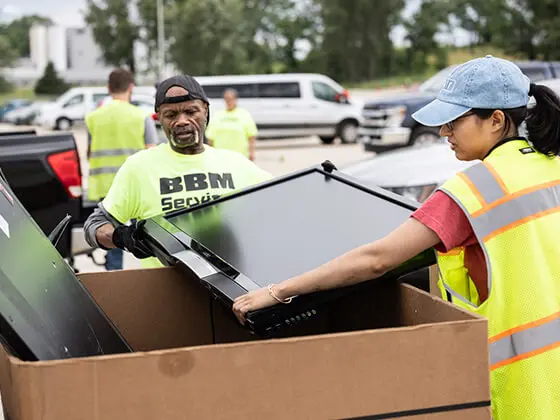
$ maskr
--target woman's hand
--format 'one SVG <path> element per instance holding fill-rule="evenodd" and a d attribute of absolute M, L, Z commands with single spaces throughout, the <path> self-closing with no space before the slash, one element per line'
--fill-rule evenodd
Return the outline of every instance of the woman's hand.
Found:
<path fill-rule="evenodd" d="M 233 311 L 241 324 L 245 324 L 246 316 L 248 312 L 272 306 L 278 303 L 271 295 L 267 288 L 262 288 L 250 292 L 235 299 L 233 306 Z"/>

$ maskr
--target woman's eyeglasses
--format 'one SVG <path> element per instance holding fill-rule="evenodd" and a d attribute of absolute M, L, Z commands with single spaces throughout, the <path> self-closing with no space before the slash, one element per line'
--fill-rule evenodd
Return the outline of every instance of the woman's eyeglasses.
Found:
<path fill-rule="evenodd" d="M 459 120 L 470 116 L 475 115 L 474 112 L 470 111 L 472 112 L 467 112 L 467 113 L 463 115 L 448 123 L 444 124 L 445 127 L 450 131 L 454 131 L 454 126 L 453 124 Z"/>

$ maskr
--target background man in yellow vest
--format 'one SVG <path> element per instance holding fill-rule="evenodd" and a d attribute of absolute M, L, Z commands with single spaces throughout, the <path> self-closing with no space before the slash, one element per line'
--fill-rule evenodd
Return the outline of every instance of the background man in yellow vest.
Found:
<path fill-rule="evenodd" d="M 131 73 L 123 69 L 115 69 L 110 73 L 108 81 L 108 90 L 112 100 L 94 111 L 86 115 L 85 120 L 88 132 L 89 143 L 88 148 L 89 172 L 88 179 L 88 201 L 100 201 L 106 196 L 117 172 L 128 156 L 148 147 L 156 145 L 158 137 L 155 125 L 150 115 L 130 103 L 131 94 L 134 87 L 134 81 Z M 122 262 L 123 254 L 121 249 L 108 250 L 105 267 L 108 270 L 122 269 Z"/>
<path fill-rule="evenodd" d="M 210 145 L 219 149 L 228 149 L 240 153 L 251 160 L 254 160 L 255 141 L 257 133 L 257 127 L 252 117 L 248 111 L 237 106 L 237 92 L 233 89 L 227 89 L 224 94 L 224 98 L 226 105 L 226 109 L 218 112 L 213 116 L 212 121 L 207 127 L 206 136 Z"/>

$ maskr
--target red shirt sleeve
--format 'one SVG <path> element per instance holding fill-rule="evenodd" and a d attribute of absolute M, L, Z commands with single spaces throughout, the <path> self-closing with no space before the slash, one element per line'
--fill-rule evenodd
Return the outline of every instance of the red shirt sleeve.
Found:
<path fill-rule="evenodd" d="M 477 243 L 476 238 L 467 217 L 455 201 L 442 191 L 437 191 L 431 195 L 421 207 L 412 214 L 414 218 L 432 230 L 437 234 L 441 241 L 435 248 L 440 252 L 447 252 L 455 248 L 475 244 Z"/>

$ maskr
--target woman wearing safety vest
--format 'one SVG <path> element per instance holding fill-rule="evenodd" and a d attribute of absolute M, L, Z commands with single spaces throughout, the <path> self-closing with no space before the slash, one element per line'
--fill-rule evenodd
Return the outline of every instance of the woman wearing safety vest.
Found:
<path fill-rule="evenodd" d="M 531 83 L 515 64 L 502 59 L 487 56 L 466 62 L 452 71 L 436 99 L 413 115 L 414 119 L 426 126 L 440 126 L 440 133 L 447 138 L 458 159 L 467 161 L 482 160 L 445 182 L 407 221 L 384 238 L 353 250 L 309 272 L 239 297 L 232 306 L 236 316 L 244 323 L 246 312 L 290 301 L 292 296 L 354 284 L 376 278 L 432 246 L 438 251 L 439 284 L 444 296 L 457 305 L 487 318 L 489 331 L 492 407 L 494 420 L 524 419 L 546 420 L 560 419 L 560 254 L 558 246 L 560 238 L 560 161 L 558 157 L 560 146 L 560 100 L 549 88 Z M 524 121 L 528 137 L 521 137 L 518 130 Z M 535 99 L 536 105 L 527 107 L 531 96 Z"/>

